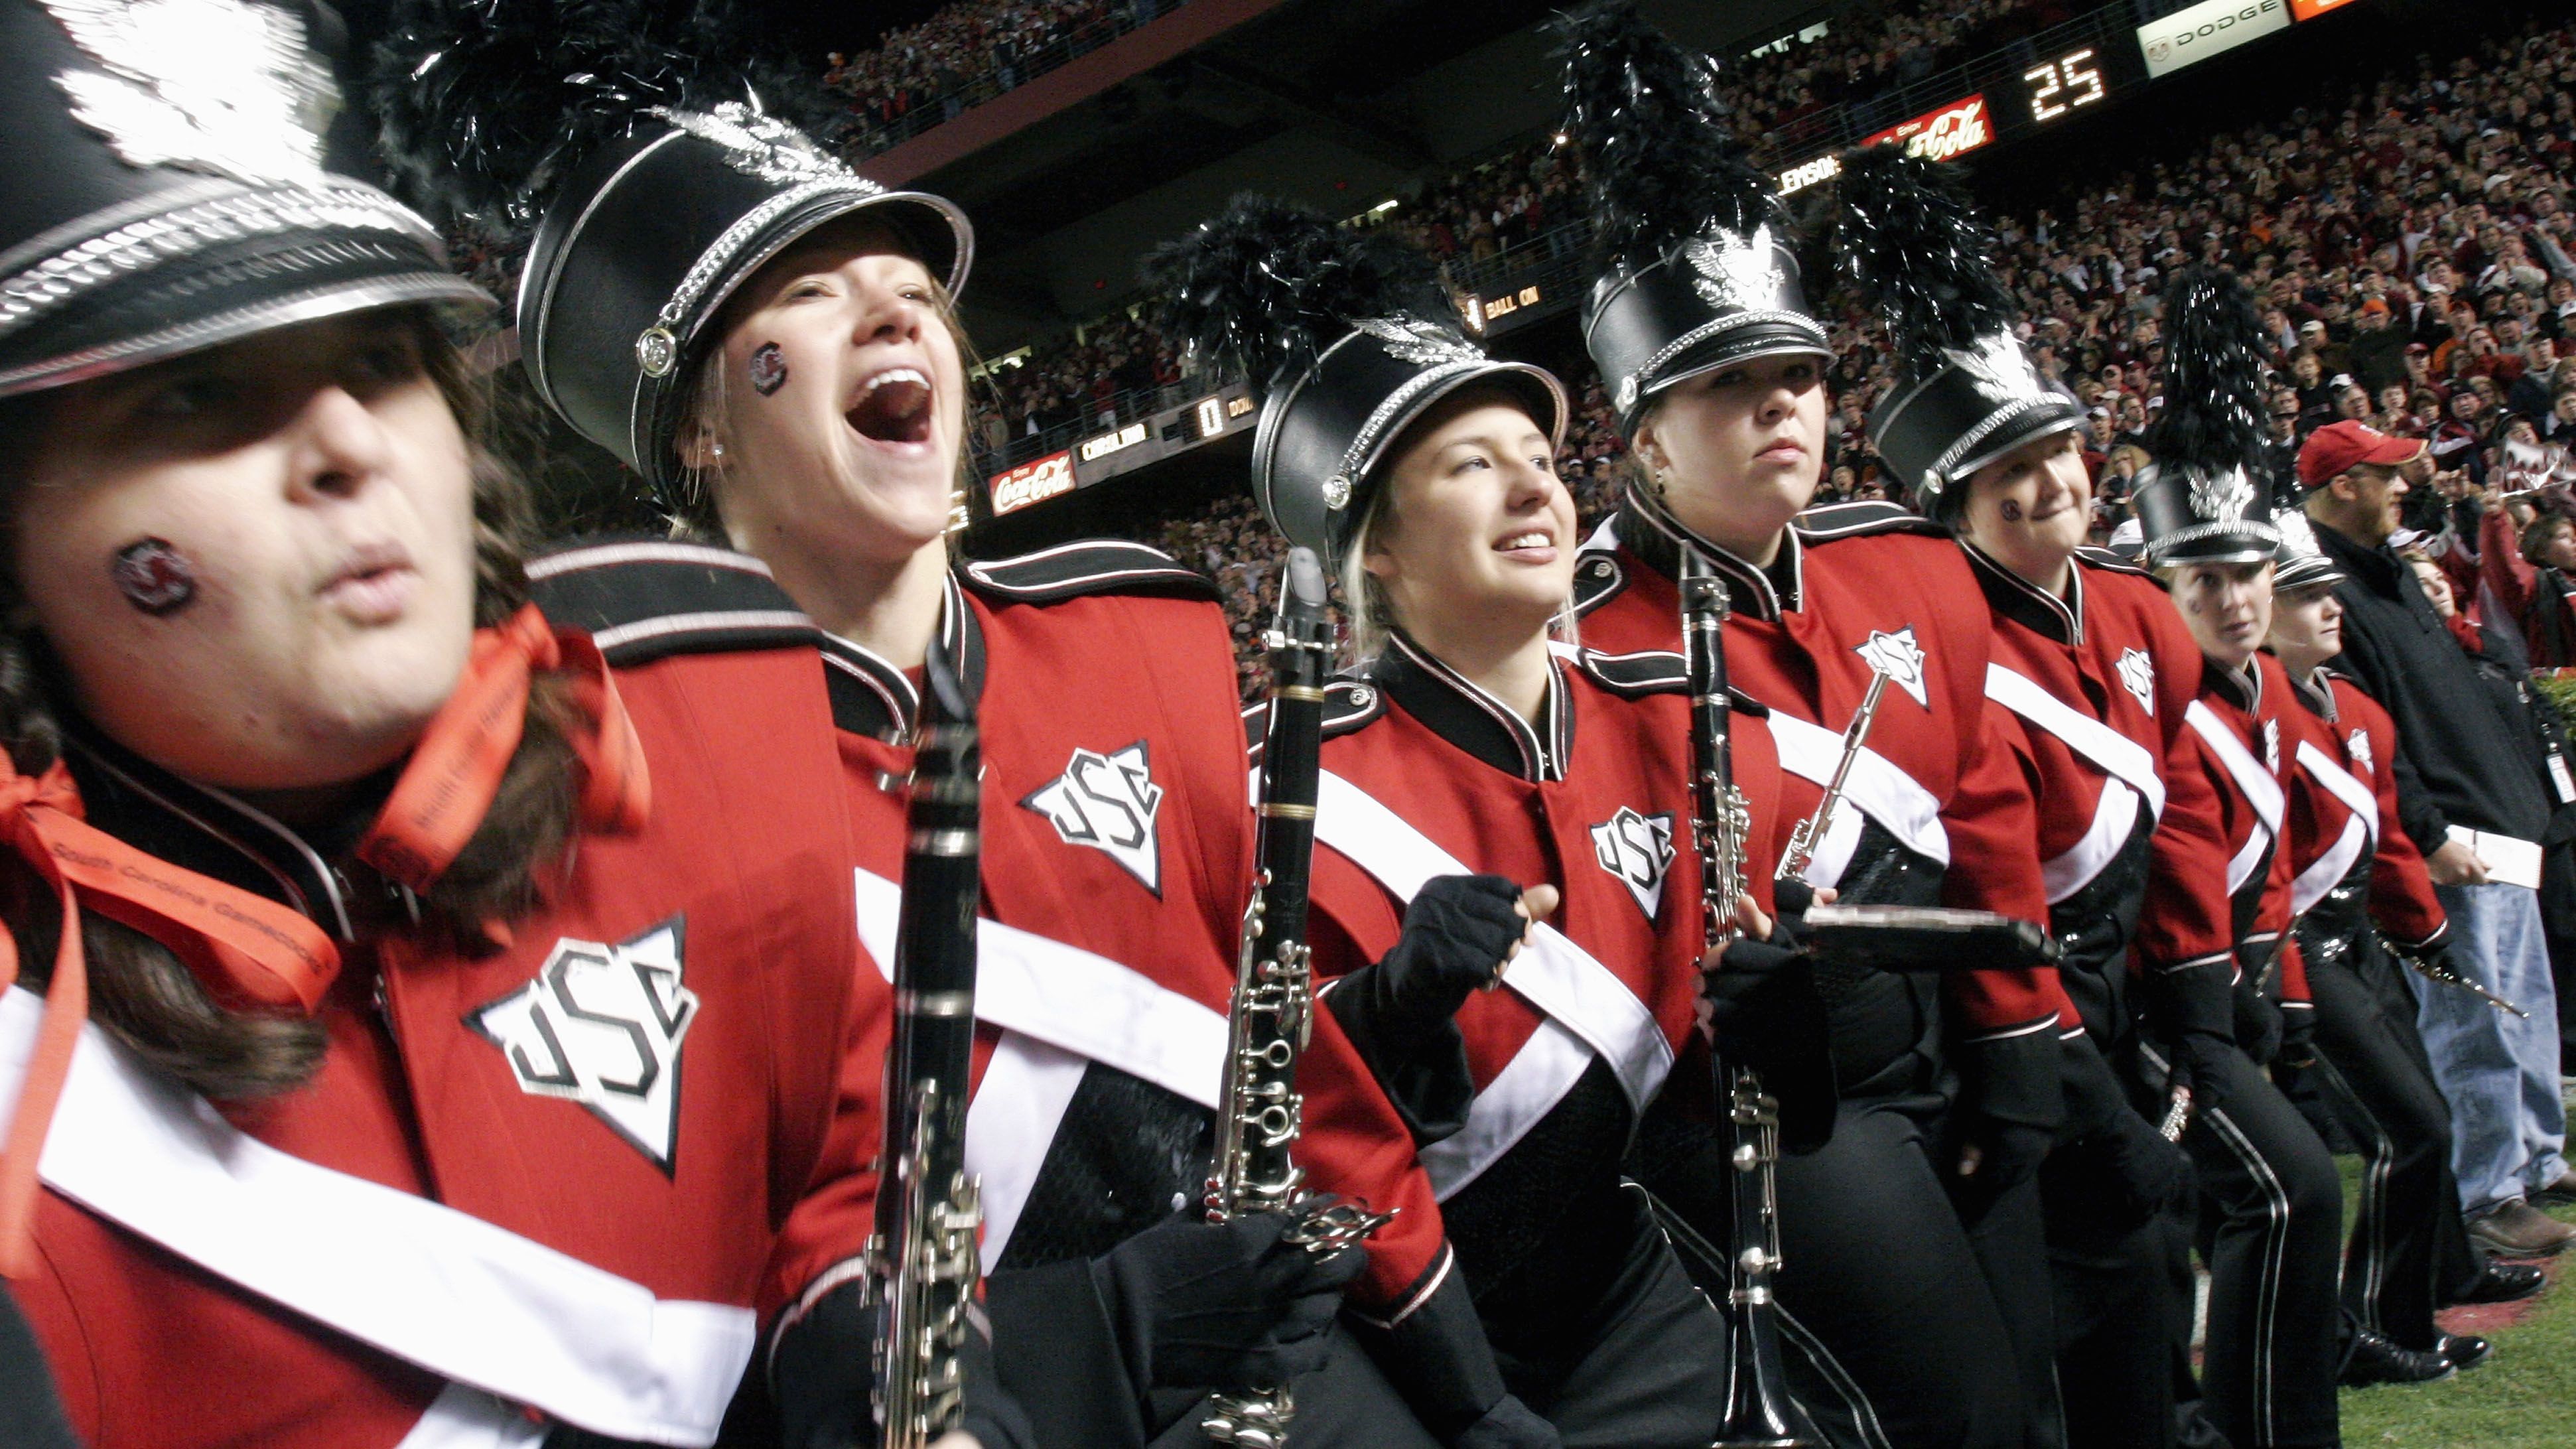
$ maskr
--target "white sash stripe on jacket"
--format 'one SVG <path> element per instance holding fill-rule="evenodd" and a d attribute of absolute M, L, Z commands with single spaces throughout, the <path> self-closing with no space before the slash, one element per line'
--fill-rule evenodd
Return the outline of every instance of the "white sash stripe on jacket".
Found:
<path fill-rule="evenodd" d="M 1836 885 L 1857 844 L 1862 814 L 1874 820 L 1908 848 L 1947 867 L 1951 851 L 1937 798 L 1887 757 L 1864 745 L 1855 757 L 1845 784 L 1844 805 L 1815 851 L 1805 879 L 1819 887 Z M 1782 767 L 1822 787 L 1830 782 L 1842 751 L 1842 734 L 1775 709 L 1766 718 Z"/>
<path fill-rule="evenodd" d="M 2106 773 L 2123 782 L 2147 801 L 2152 814 L 2160 819 L 2165 800 L 2165 787 L 2154 756 L 2147 748 L 2103 722 L 2071 707 L 2027 676 L 1990 661 L 1986 678 L 1986 696 L 2066 744 L 2069 748 Z"/>
<path fill-rule="evenodd" d="M 2344 828 L 2334 845 L 2293 879 L 2289 904 L 2294 915 L 2306 912 L 2344 878 L 2369 846 L 2372 835 L 2358 815 L 2348 817 Z"/>
<path fill-rule="evenodd" d="M 2303 740 L 2297 746 L 2296 761 L 2324 788 L 2346 806 L 2375 838 L 2379 824 L 2379 803 L 2374 791 L 2311 741 Z"/>
<path fill-rule="evenodd" d="M 2094 818 L 2085 835 L 2060 855 L 2041 864 L 2046 900 L 2053 906 L 2090 884 L 2125 846 L 2137 828 L 2138 794 L 2116 775 L 2104 781 Z"/>
<path fill-rule="evenodd" d="M 450 1383 L 395 1449 L 538 1449 L 550 1431 L 550 1426 L 534 1421 L 512 1404 L 463 1385 Z"/>
<path fill-rule="evenodd" d="M 2186 710 L 2186 721 L 2205 739 L 2264 824 L 2276 839 L 2282 832 L 2286 800 L 2277 776 L 2253 755 L 2241 739 L 2203 702 L 2195 699 Z"/>
<path fill-rule="evenodd" d="M 1220 1099 L 1227 1029 L 1225 1016 L 1107 957 L 990 919 L 978 918 L 975 1016 L 1003 1032 L 969 1107 L 964 1163 L 979 1179 L 985 1220 L 980 1252 L 988 1272 L 1001 1258 L 1088 1060 L 1101 1062 L 1213 1110 Z M 855 874 L 859 934 L 881 972 L 891 979 L 901 900 L 899 884 L 860 868 Z"/>
<path fill-rule="evenodd" d="M 1546 1014 L 1559 1030 L 1590 1050 L 1580 1053 L 1542 1029 L 1472 1103 L 1467 1124 L 1447 1156 L 1424 1152 L 1438 1194 L 1445 1197 L 1498 1160 L 1564 1096 L 1596 1053 L 1612 1068 L 1632 1106 L 1642 1112 L 1673 1065 L 1673 1051 L 1654 1015 L 1615 973 L 1550 925 L 1540 922 L 1502 982 Z M 1317 840 L 1347 857 L 1400 899 L 1408 902 L 1435 875 L 1474 873 L 1418 829 L 1349 781 L 1326 770 L 1319 777 Z"/>
<path fill-rule="evenodd" d="M 696 1449 L 714 1444 L 726 1407 L 755 1349 L 757 1318 L 749 1307 L 658 1298 L 647 1288 L 467 1213 L 285 1154 L 231 1127 L 200 1099 L 144 1065 L 92 1023 L 83 1027 L 38 1170 L 53 1191 L 249 1293 L 443 1377 L 609 1437 Z M 14 1107 L 43 1009 L 41 997 L 15 987 L 0 998 L 0 1116 Z"/>
<path fill-rule="evenodd" d="M 989 919 L 978 918 L 976 1019 L 1126 1072 L 1213 1110 L 1220 1098 L 1228 1027 L 1223 1013 L 1157 983 L 1135 968 L 1067 943 Z M 901 898 L 899 884 L 862 869 L 855 873 L 861 941 L 890 981 Z"/>

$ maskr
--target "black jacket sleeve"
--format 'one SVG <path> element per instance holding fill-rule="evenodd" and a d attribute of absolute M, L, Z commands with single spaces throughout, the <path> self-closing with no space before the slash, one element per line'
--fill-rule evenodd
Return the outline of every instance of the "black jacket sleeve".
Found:
<path fill-rule="evenodd" d="M 40 1347 L 5 1287 L 0 1287 L 0 1443 L 25 1449 L 77 1449 L 77 1442 L 58 1403 Z"/>

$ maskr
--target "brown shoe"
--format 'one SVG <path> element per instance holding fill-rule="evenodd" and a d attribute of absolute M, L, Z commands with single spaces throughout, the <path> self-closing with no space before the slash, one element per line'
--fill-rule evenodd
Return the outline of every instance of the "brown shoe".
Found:
<path fill-rule="evenodd" d="M 2512 1258 L 2554 1256 L 2576 1238 L 2576 1229 L 2552 1219 L 2518 1198 L 2507 1202 L 2470 1221 L 2466 1227 L 2471 1238 L 2500 1257 Z"/>
<path fill-rule="evenodd" d="M 2576 1204 L 2576 1168 L 2570 1168 L 2532 1194 L 2531 1201 L 2541 1205 L 2557 1205 Z"/>

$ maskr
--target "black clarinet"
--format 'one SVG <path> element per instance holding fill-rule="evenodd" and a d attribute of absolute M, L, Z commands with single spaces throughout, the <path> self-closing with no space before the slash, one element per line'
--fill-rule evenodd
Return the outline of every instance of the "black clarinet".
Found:
<path fill-rule="evenodd" d="M 1726 1105 L 1730 1162 L 1735 1171 L 1728 1248 L 1728 1388 L 1726 1413 L 1716 1443 L 1719 1449 L 1809 1449 L 1824 1442 L 1787 1388 L 1772 1281 L 1781 1263 L 1776 1182 L 1780 1132 L 1778 1104 L 1751 1067 L 1713 1062 L 1716 1096 Z M 1727 588 L 1694 551 L 1684 549 L 1679 582 L 1682 628 L 1692 724 L 1692 822 L 1700 863 L 1706 950 L 1718 954 L 1737 938 L 1736 901 L 1745 893 L 1749 810 L 1731 772 L 1731 708 L 1722 633 L 1732 607 Z"/>
<path fill-rule="evenodd" d="M 1362 1240 L 1392 1215 L 1371 1214 L 1359 1205 L 1302 1193 L 1304 1172 L 1291 1157 L 1302 1126 L 1302 1099 L 1295 1086 L 1296 1064 L 1309 1038 L 1314 1002 L 1306 927 L 1319 772 L 1322 715 L 1332 639 L 1323 574 L 1312 550 L 1291 549 L 1283 575 L 1278 622 L 1266 637 L 1272 678 L 1258 806 L 1254 886 L 1243 924 L 1238 974 L 1229 1010 L 1229 1042 L 1217 1121 L 1216 1154 L 1206 1196 L 1208 1218 L 1220 1223 L 1248 1213 L 1281 1213 L 1295 1220 L 1286 1238 L 1324 1256 Z M 1262 1385 L 1216 1394 L 1201 1427 L 1213 1443 L 1256 1449 L 1283 1449 L 1295 1408 L 1287 1385 Z"/>
<path fill-rule="evenodd" d="M 979 871 L 979 748 L 972 703 L 935 648 L 928 663 L 909 799 L 907 845 L 893 974 L 896 1024 L 885 1068 L 885 1135 L 872 1250 L 878 1275 L 880 1333 L 874 1404 L 883 1449 L 923 1449 L 959 1425 L 963 1410 L 962 1352 L 980 1276 L 978 1183 L 963 1170 L 974 1022 Z"/>

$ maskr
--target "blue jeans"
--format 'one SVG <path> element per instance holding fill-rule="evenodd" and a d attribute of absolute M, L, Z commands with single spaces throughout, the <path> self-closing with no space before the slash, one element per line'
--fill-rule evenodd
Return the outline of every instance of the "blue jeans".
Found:
<path fill-rule="evenodd" d="M 2562 1174 L 2566 1116 L 2561 1093 L 2556 1002 L 2536 892 L 2512 884 L 2436 887 L 2452 925 L 2452 966 L 2531 1013 L 2530 1021 L 2517 1019 L 2458 989 L 2417 980 L 2419 1029 L 2439 1084 L 2450 1104 L 2454 1127 L 2453 1156 L 2464 1210 L 2472 1215 L 2528 1195 Z"/>

